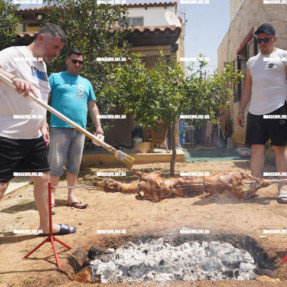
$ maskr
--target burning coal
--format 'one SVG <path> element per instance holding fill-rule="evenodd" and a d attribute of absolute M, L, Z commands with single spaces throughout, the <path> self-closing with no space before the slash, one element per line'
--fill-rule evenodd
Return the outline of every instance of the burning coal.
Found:
<path fill-rule="evenodd" d="M 123 245 L 116 250 L 110 249 L 104 254 L 96 254 L 93 261 L 91 261 L 93 279 L 99 280 L 103 283 L 118 283 L 151 281 L 185 280 L 194 281 L 206 279 L 207 280 L 225 280 L 229 279 L 244 280 L 253 280 L 256 276 L 253 270 L 257 267 L 252 257 L 247 251 L 235 248 L 230 243 L 221 243 L 218 241 L 205 242 L 199 243 L 198 241 L 188 242 L 175 246 L 161 238 L 159 239 L 152 239 L 136 244 L 129 242 Z"/>

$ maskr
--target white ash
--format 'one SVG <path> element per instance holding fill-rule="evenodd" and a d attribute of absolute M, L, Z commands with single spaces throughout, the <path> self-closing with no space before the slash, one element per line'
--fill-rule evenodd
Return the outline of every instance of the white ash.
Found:
<path fill-rule="evenodd" d="M 254 260 L 247 251 L 238 249 L 227 243 L 221 243 L 217 241 L 207 242 L 191 242 L 176 246 L 166 242 L 161 238 L 156 240 L 149 240 L 144 243 L 135 244 L 131 242 L 126 243 L 111 254 L 106 257 L 97 258 L 91 262 L 93 269 L 93 278 L 100 278 L 102 283 L 142 282 L 150 280 L 154 281 L 183 280 L 195 281 L 204 279 L 211 280 L 238 279 L 236 280 L 252 280 L 257 276 L 253 271 L 256 267 Z"/>

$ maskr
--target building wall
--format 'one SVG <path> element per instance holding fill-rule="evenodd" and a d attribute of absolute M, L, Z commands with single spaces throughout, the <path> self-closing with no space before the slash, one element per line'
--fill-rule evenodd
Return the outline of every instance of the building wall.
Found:
<path fill-rule="evenodd" d="M 169 6 L 163 7 L 165 6 L 156 7 L 152 6 L 150 7 L 128 7 L 128 17 L 144 17 L 144 21 L 143 26 L 153 26 L 170 25 L 167 20 L 165 16 L 166 11 L 173 12 L 176 16 L 176 6 Z M 33 31 L 38 31 L 40 26 L 40 21 L 38 27 L 30 27 L 26 24 L 21 23 L 18 28 L 17 30 L 18 32 Z M 35 23 L 34 15 L 31 19 L 31 23 Z M 29 20 L 25 21 L 29 23 Z M 28 16 L 25 17 L 31 17 L 29 16 Z"/>
<path fill-rule="evenodd" d="M 263 4 L 263 0 L 244 0 L 244 1 L 239 9 L 237 14 L 231 23 L 229 29 L 225 35 L 218 49 L 218 70 L 222 71 L 225 62 L 234 61 L 237 57 L 237 51 L 246 36 L 253 27 L 256 30 L 258 26 L 265 22 L 271 23 L 274 27 L 276 31 L 276 36 L 278 37 L 276 45 L 279 48 L 287 50 L 287 22 L 286 18 L 287 12 L 287 5 L 279 5 Z M 238 146 L 244 145 L 245 139 L 245 129 L 239 128 L 236 123 L 236 119 L 239 108 L 239 102 L 235 102 L 229 109 L 226 115 L 227 121 L 231 121 L 233 142 Z M 245 111 L 245 121 L 247 116 L 248 106 Z M 243 75 L 245 72 L 243 68 Z"/>
<path fill-rule="evenodd" d="M 185 56 L 185 24 L 182 24 L 182 30 L 179 38 L 177 42 L 178 46 L 177 60 L 180 64 L 181 67 L 184 72 L 185 70 L 185 63 L 184 61 L 180 61 L 180 58 L 184 58 Z"/>
<path fill-rule="evenodd" d="M 234 19 L 238 12 L 241 6 L 244 1 L 245 0 L 230 0 L 230 21 L 231 23 L 233 19 Z"/>
<path fill-rule="evenodd" d="M 169 25 L 169 24 L 166 19 L 165 15 L 166 11 L 170 11 L 174 13 L 176 13 L 176 7 L 174 6 L 167 6 L 166 8 L 162 7 L 147 7 L 147 10 L 143 7 L 131 8 L 128 9 L 128 17 L 144 17 L 144 26 L 152 26 Z"/>

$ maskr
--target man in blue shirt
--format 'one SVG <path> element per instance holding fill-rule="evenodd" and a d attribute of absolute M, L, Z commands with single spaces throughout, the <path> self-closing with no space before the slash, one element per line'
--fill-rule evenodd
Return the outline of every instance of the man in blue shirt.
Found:
<path fill-rule="evenodd" d="M 91 84 L 87 79 L 80 76 L 79 73 L 83 64 L 83 58 L 82 54 L 79 50 L 75 49 L 68 53 L 65 61 L 67 66 L 67 71 L 53 74 L 49 77 L 49 81 L 51 88 L 50 94 L 51 106 L 60 112 L 85 129 L 87 122 L 87 116 L 88 110 L 93 122 L 97 125 L 96 134 L 103 134 L 100 121 L 98 108 L 95 102 L 96 98 Z M 50 126 L 51 130 L 50 134 L 51 140 L 49 156 L 51 173 L 51 185 L 56 187 L 63 172 L 65 161 L 67 158 L 67 178 L 68 186 L 75 186 L 76 184 L 81 162 L 84 145 L 85 136 L 76 130 L 71 126 L 52 114 Z M 68 193 L 67 206 L 83 209 L 88 205 L 77 200 L 74 188 L 68 188 Z M 52 200 L 53 214 L 55 214 L 55 191 L 52 195 Z"/>

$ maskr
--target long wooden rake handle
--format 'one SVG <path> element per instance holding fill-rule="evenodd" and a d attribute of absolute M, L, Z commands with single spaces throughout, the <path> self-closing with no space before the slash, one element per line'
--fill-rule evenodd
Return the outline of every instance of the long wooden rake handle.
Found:
<path fill-rule="evenodd" d="M 77 124 L 64 115 L 59 112 L 43 101 L 41 99 L 37 98 L 30 92 L 28 95 L 28 97 L 50 112 L 58 117 L 86 136 L 91 139 L 106 150 L 114 155 L 118 160 L 122 161 L 131 168 L 134 161 L 134 158 L 125 154 L 124 152 L 118 150 L 106 143 L 97 139 L 94 135 Z M 13 88 L 15 88 L 16 87 L 12 81 L 8 78 L 2 74 L 0 72 L 0 78 L 6 83 Z"/>

